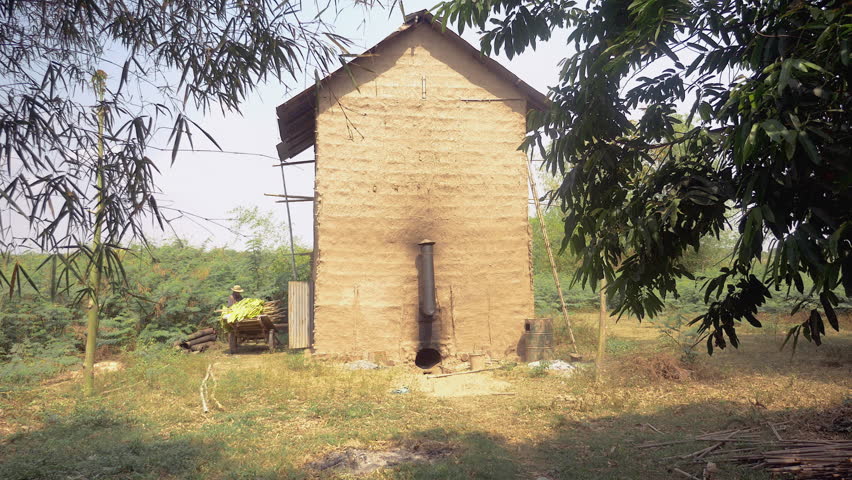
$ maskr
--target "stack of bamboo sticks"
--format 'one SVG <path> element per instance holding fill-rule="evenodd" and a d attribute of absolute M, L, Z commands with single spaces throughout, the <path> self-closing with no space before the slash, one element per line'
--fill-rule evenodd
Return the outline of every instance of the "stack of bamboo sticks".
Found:
<path fill-rule="evenodd" d="M 761 468 L 773 473 L 790 474 L 799 479 L 826 479 L 830 478 L 845 479 L 852 478 L 852 441 L 845 440 L 787 440 L 779 443 L 782 448 L 769 451 L 746 454 L 735 456 L 733 459 L 741 463 L 752 464 L 754 469 Z"/>
<path fill-rule="evenodd" d="M 263 312 L 262 314 L 270 318 L 273 323 L 278 323 L 286 320 L 286 309 L 281 307 L 279 300 L 273 300 L 264 302 Z"/>
<path fill-rule="evenodd" d="M 686 454 L 669 457 L 665 459 L 704 464 L 726 462 L 734 462 L 749 465 L 754 469 L 764 469 L 772 473 L 787 474 L 800 479 L 852 479 L 852 440 L 784 440 L 779 433 L 780 423 L 768 423 L 774 440 L 765 440 L 758 428 L 748 428 L 713 432 L 688 439 L 641 444 L 637 448 L 654 448 L 696 442 L 710 442 L 710 445 Z M 699 478 L 687 472 L 676 468 L 674 470 L 689 478 Z"/>

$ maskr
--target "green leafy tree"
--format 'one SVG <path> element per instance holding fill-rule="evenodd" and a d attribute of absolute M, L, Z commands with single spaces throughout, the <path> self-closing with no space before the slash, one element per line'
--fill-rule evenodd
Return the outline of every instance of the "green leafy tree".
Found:
<path fill-rule="evenodd" d="M 577 262 L 576 258 L 568 252 L 561 253 L 556 250 L 561 243 L 564 237 L 564 224 L 562 212 L 558 207 L 543 208 L 543 221 L 554 249 L 554 253 L 558 271 L 563 275 L 571 273 L 576 270 Z M 533 216 L 530 220 L 532 232 L 533 249 L 532 253 L 533 259 L 533 269 L 535 273 L 550 272 L 550 266 L 539 224 L 542 220 Z"/>
<path fill-rule="evenodd" d="M 839 1 L 754 1 L 604 0 L 579 6 L 574 1 L 452 0 L 441 5 L 439 14 L 450 23 L 481 29 L 483 53 L 505 52 L 510 58 L 551 37 L 554 29 L 569 28 L 568 42 L 576 53 L 565 58 L 558 84 L 550 90 L 550 111 L 531 115 L 526 147 L 538 146 L 549 170 L 563 180 L 552 194 L 565 213 L 565 245 L 582 260 L 575 278 L 587 286 L 606 278 L 615 313 L 631 313 L 640 318 L 662 312 L 665 298 L 677 295 L 677 279 L 692 276 L 685 261 L 688 250 L 699 250 L 707 237 L 719 237 L 732 217 L 736 238 L 729 252 L 731 260 L 702 285 L 707 310 L 695 320 L 706 337 L 707 350 L 738 344 L 736 325 L 743 320 L 759 326 L 755 314 L 773 293 L 796 291 L 804 298 L 796 307 L 809 309 L 808 319 L 789 333 L 797 339 L 800 333 L 819 344 L 828 324 L 837 330 L 838 293 L 852 294 L 852 133 L 850 129 L 850 62 L 852 58 L 852 5 Z M 690 105 L 685 122 L 675 114 L 678 103 Z"/>
<path fill-rule="evenodd" d="M 282 298 L 286 296 L 287 282 L 295 278 L 302 279 L 308 278 L 310 273 L 310 261 L 309 250 L 297 244 L 293 247 L 296 254 L 296 271 L 294 276 L 289 245 L 288 226 L 283 222 L 277 221 L 272 211 L 262 211 L 256 207 L 248 208 L 240 207 L 228 212 L 233 216 L 232 229 L 241 233 L 244 237 L 247 249 L 247 263 L 242 266 L 245 272 L 250 274 L 251 278 L 242 285 L 248 285 L 253 291 L 251 296 Z"/>

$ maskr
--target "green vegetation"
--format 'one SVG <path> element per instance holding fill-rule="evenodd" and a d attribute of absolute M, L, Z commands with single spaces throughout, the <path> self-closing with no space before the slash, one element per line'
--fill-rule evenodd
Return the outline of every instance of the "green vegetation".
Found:
<path fill-rule="evenodd" d="M 723 230 L 718 238 L 703 238 L 700 250 L 686 252 L 682 259 L 683 265 L 690 271 L 693 278 L 682 277 L 675 280 L 676 293 L 665 298 L 665 311 L 657 317 L 664 318 L 675 313 L 685 316 L 685 324 L 694 319 L 706 310 L 705 297 L 705 284 L 714 277 L 719 268 L 730 264 L 729 251 L 735 241 L 732 231 Z M 532 218 L 533 246 L 533 261 L 536 314 L 544 316 L 559 316 L 558 297 L 536 218 Z M 599 296 L 595 290 L 576 281 L 575 273 L 581 262 L 573 252 L 567 250 L 560 253 L 556 258 L 566 302 L 570 311 L 581 312 L 595 310 L 599 307 Z M 765 300 L 759 311 L 786 317 L 806 297 L 793 290 L 778 290 Z M 563 215 L 558 208 L 552 207 L 545 211 L 544 217 L 550 239 L 555 248 L 564 242 L 565 235 Z M 842 311 L 852 309 L 852 299 L 839 295 L 837 304 Z M 759 263 L 754 266 L 755 275 L 762 276 L 765 266 Z M 806 278 L 802 287 L 809 289 L 813 284 Z"/>
<path fill-rule="evenodd" d="M 565 245 L 577 256 L 576 277 L 585 285 L 596 285 L 604 277 L 614 310 L 640 318 L 660 315 L 679 290 L 679 280 L 694 277 L 684 258 L 732 226 L 735 241 L 726 248 L 730 261 L 718 266 L 700 288 L 705 305 L 698 320 L 708 351 L 738 344 L 737 329 L 744 323 L 760 325 L 755 316 L 770 297 L 791 289 L 803 298 L 790 310 L 808 313 L 789 334 L 797 339 L 800 334 L 818 345 L 828 329 L 839 329 L 836 309 L 843 295 L 852 297 L 852 177 L 848 160 L 852 154 L 849 114 L 852 30 L 849 23 L 852 7 L 845 1 L 687 2 L 676 0 L 605 0 L 585 4 L 567 0 L 524 2 L 512 0 L 449 0 L 439 5 L 438 16 L 462 30 L 466 27 L 480 29 L 482 51 L 519 55 L 565 28 L 569 32 L 559 80 L 550 90 L 551 108 L 531 115 L 525 148 L 540 150 L 546 169 L 560 180 L 549 196 L 564 213 Z M 687 105 L 685 119 L 677 110 Z"/>
<path fill-rule="evenodd" d="M 151 344 L 166 344 L 201 327 L 219 326 L 219 315 L 215 312 L 226 300 L 232 284 L 245 285 L 250 296 L 286 300 L 287 282 L 292 279 L 292 269 L 283 235 L 287 231 L 256 210 L 238 210 L 234 226 L 249 233 L 247 243 L 256 247 L 246 251 L 223 248 L 192 247 L 177 241 L 126 254 L 123 260 L 126 281 L 118 285 L 103 302 L 98 346 L 102 353 L 124 351 Z M 20 263 L 30 274 L 32 285 L 20 285 L 14 294 L 0 297 L 0 383 L 14 379 L 38 380 L 40 376 L 58 373 L 80 363 L 73 361 L 82 350 L 85 340 L 85 306 L 77 303 L 79 286 L 71 281 L 65 288 L 51 291 L 53 271 L 45 255 L 30 254 L 6 259 L 0 268 L 7 271 Z M 310 275 L 309 256 L 297 256 L 297 277 L 304 279 Z M 298 252 L 309 251 L 299 246 Z"/>
<path fill-rule="evenodd" d="M 122 371 L 98 374 L 99 398 L 82 396 L 75 376 L 63 375 L 41 385 L 7 384 L 0 398 L 0 478 L 11 480 L 85 478 L 121 479 L 354 478 L 343 471 L 317 471 L 310 465 L 332 452 L 348 448 L 383 450 L 399 447 L 415 451 L 447 451 L 430 464 L 401 464 L 359 477 L 374 480 L 483 478 L 497 480 L 535 477 L 598 479 L 628 478 L 669 479 L 674 457 L 699 449 L 689 444 L 644 450 L 634 448 L 643 442 L 680 440 L 691 435 L 738 427 L 759 427 L 768 436 L 765 422 L 788 422 L 780 433 L 788 438 L 837 436 L 826 429 L 838 415 L 851 386 L 848 376 L 852 339 L 847 333 L 833 337 L 836 349 L 803 345 L 808 354 L 791 363 L 787 352 L 777 352 L 783 337 L 756 330 L 743 333 L 743 350 L 698 357 L 690 364 L 677 360 L 678 350 L 651 325 L 623 322 L 613 326 L 603 384 L 595 385 L 589 369 L 567 377 L 520 365 L 485 374 L 508 384 L 512 395 L 439 398 L 415 390 L 401 396 L 390 391 L 413 383 L 407 365 L 374 371 L 351 371 L 295 353 L 278 352 L 227 356 L 220 350 L 188 356 L 158 345 L 147 346 L 112 357 L 126 365 Z M 215 377 L 208 390 L 220 405 L 203 415 L 197 390 L 210 364 Z M 721 463 L 720 478 L 769 479 L 766 473 Z M 593 332 L 594 315 L 575 315 L 577 330 Z M 696 474 L 701 467 L 681 464 L 681 468 Z"/>
<path fill-rule="evenodd" d="M 225 355 L 223 346 L 198 356 L 174 352 L 167 342 L 199 327 L 218 324 L 217 310 L 235 283 L 246 286 L 249 296 L 285 298 L 291 271 L 283 240 L 268 241 L 277 227 L 255 212 L 239 212 L 237 217 L 249 221 L 253 247 L 246 251 L 188 246 L 176 241 L 149 249 L 151 256 L 129 253 L 124 260 L 128 282 L 105 301 L 99 346 L 101 358 L 121 362 L 123 370 L 97 373 L 96 399 L 81 394 L 78 368 L 83 340 L 84 310 L 74 304 L 74 288 L 49 293 L 50 263 L 38 270 L 44 256 L 24 255 L 12 260 L 26 264 L 39 291 L 22 285 L 20 295 L 0 297 L 0 450 L 0 479 L 106 478 L 117 479 L 353 478 L 342 471 L 317 471 L 310 464 L 344 448 L 446 452 L 428 464 L 402 464 L 365 475 L 364 479 L 513 478 L 669 478 L 670 458 L 696 449 L 685 445 L 638 453 L 633 446 L 644 441 L 670 440 L 736 425 L 760 426 L 767 421 L 791 421 L 785 434 L 819 435 L 814 418 L 828 418 L 849 392 L 850 336 L 841 334 L 819 349 L 806 344 L 808 357 L 791 363 L 787 352 L 777 352 L 792 318 L 767 312 L 759 317 L 768 328 L 744 332 L 742 352 L 725 352 L 712 358 L 690 351 L 694 328 L 683 325 L 702 306 L 700 293 L 690 294 L 687 283 L 667 314 L 651 323 L 625 318 L 610 328 L 603 384 L 595 384 L 589 369 L 567 378 L 514 363 L 492 373 L 499 381 L 508 382 L 514 395 L 433 399 L 427 393 L 391 394 L 398 387 L 415 385 L 407 365 L 374 371 L 351 371 L 292 352 Z M 596 293 L 573 286 L 567 292 L 580 353 L 590 358 L 596 343 Z M 553 316 L 558 357 L 568 355 L 567 328 L 559 315 L 549 266 L 536 266 L 535 286 L 538 314 Z M 202 414 L 198 388 L 209 367 L 215 375 L 208 385 L 212 413 Z M 722 465 L 726 478 L 767 479 L 762 472 Z M 299 278 L 308 278 L 308 256 L 298 257 Z M 695 265 L 714 264 L 718 259 L 694 257 Z M 541 258 L 541 243 L 536 237 L 534 257 Z M 570 256 L 562 256 L 563 269 L 572 264 Z"/>
<path fill-rule="evenodd" d="M 0 158 L 0 211 L 8 215 L 0 232 L 0 250 L 5 254 L 31 249 L 51 254 L 51 292 L 58 288 L 55 281 L 64 276 L 66 285 L 75 283 L 77 300 L 87 302 L 86 389 L 92 391 L 92 375 L 100 321 L 109 321 L 104 311 L 108 289 L 127 280 L 123 263 L 128 244 L 144 244 L 149 223 L 164 229 L 166 222 L 186 212 L 161 205 L 160 192 L 155 182 L 159 168 L 150 157 L 150 150 L 165 150 L 159 144 L 169 144 L 173 164 L 181 150 L 198 148 L 200 138 L 219 149 L 220 145 L 199 123 L 210 111 L 239 112 L 240 104 L 259 86 L 273 79 L 283 86 L 309 69 L 326 72 L 339 51 L 351 42 L 340 36 L 317 14 L 273 2 L 222 2 L 218 0 L 174 0 L 161 3 L 106 0 L 62 0 L 55 2 L 7 2 L 0 11 L 4 39 L 0 44 L 0 98 L 0 139 L 4 153 Z M 27 267 L 17 261 L 9 271 L 0 270 L 0 285 L 12 290 L 36 286 Z"/>
<path fill-rule="evenodd" d="M 285 229 L 271 220 L 270 216 L 254 210 L 236 210 L 234 227 L 248 233 L 246 252 L 225 248 L 194 247 L 175 241 L 141 251 L 127 253 L 123 260 L 127 281 L 104 299 L 98 345 L 102 354 L 124 351 L 151 344 L 167 344 L 201 327 L 219 326 L 218 310 L 227 298 L 229 287 L 234 284 L 245 285 L 250 297 L 286 300 L 286 284 L 292 277 Z M 23 265 L 37 290 L 27 284 L 20 284 L 14 295 L 0 297 L 0 381 L 31 381 L 78 367 L 76 361 L 85 341 L 84 310 L 75 302 L 78 287 L 72 283 L 65 288 L 51 291 L 51 275 L 55 273 L 44 255 L 31 254 L 8 258 L 0 268 L 9 271 L 16 264 Z M 536 315 L 560 318 L 557 295 L 538 228 L 532 228 Z M 678 284 L 679 297 L 667 299 L 668 309 L 661 319 L 678 316 L 684 324 L 696 317 L 704 307 L 700 280 L 679 279 Z M 566 252 L 558 257 L 566 300 L 572 314 L 597 310 L 599 298 L 596 292 L 570 282 L 575 258 Z M 698 252 L 686 258 L 699 274 L 724 260 L 725 243 L 720 241 L 718 246 L 709 242 Z M 777 294 L 763 307 L 763 312 L 782 319 L 799 298 Z M 557 209 L 549 209 L 545 217 L 554 244 L 560 243 L 565 233 L 553 228 L 562 224 Z M 581 346 L 595 344 L 595 328 L 581 325 L 574 328 Z M 298 278 L 309 278 L 309 256 L 301 255 L 297 257 Z M 628 347 L 610 339 L 607 350 L 618 353 Z M 852 305 L 844 299 L 841 305 L 849 309 Z M 636 322 L 634 318 L 625 317 L 621 322 Z M 776 322 L 769 326 L 778 330 Z"/>

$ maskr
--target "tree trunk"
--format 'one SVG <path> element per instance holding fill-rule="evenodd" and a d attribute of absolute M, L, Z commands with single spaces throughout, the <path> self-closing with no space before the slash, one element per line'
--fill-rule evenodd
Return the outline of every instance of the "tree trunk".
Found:
<path fill-rule="evenodd" d="M 215 340 L 202 343 L 201 343 L 190 346 L 190 350 L 194 352 L 197 351 L 201 351 L 205 350 L 210 347 L 214 346 L 216 343 L 217 342 Z"/>
<path fill-rule="evenodd" d="M 606 339 L 606 321 L 608 316 L 607 312 L 606 295 L 606 279 L 602 278 L 600 282 L 599 292 L 600 298 L 599 331 L 597 353 L 595 363 L 595 381 L 600 383 L 602 373 L 603 359 L 605 351 Z"/>
<path fill-rule="evenodd" d="M 211 328 L 202 329 L 186 337 L 184 341 L 188 343 L 198 338 L 212 334 L 215 334 L 215 329 L 211 327 Z"/>
<path fill-rule="evenodd" d="M 93 285 L 90 297 L 90 304 L 87 313 L 87 336 L 85 350 L 84 370 L 85 380 L 84 388 L 87 395 L 92 395 L 94 392 L 94 370 L 95 356 L 97 345 L 97 334 L 99 323 L 98 288 Z M 97 271 L 95 275 L 97 284 L 100 279 L 100 275 Z"/>
<path fill-rule="evenodd" d="M 50 278 L 51 276 L 50 285 L 50 298 L 52 302 L 56 302 L 56 299 L 58 280 L 56 277 L 56 255 L 52 255 L 51 259 Z"/>
<path fill-rule="evenodd" d="M 216 341 L 218 335 L 214 334 L 210 334 L 199 337 L 183 342 L 186 345 L 191 347 L 191 346 L 212 341 Z"/>
<path fill-rule="evenodd" d="M 103 138 L 104 134 L 104 107 L 100 106 L 97 112 L 98 129 L 97 162 L 97 204 L 95 208 L 95 225 L 93 234 L 92 257 L 90 261 L 94 262 L 94 281 L 88 284 L 90 301 L 87 317 L 87 336 L 85 352 L 84 369 L 85 382 L 84 389 L 87 395 L 94 395 L 94 368 L 100 310 L 99 303 L 101 296 L 101 288 L 103 264 L 103 247 L 101 239 L 105 197 L 104 190 L 103 164 L 104 150 Z M 93 85 L 100 102 L 104 101 L 106 75 L 100 70 L 93 76 Z"/>

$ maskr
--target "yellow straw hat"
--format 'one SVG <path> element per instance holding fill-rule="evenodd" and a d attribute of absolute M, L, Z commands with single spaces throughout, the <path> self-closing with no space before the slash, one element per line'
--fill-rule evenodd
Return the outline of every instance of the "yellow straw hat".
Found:
<path fill-rule="evenodd" d="M 245 291 L 239 286 L 239 285 L 235 285 L 231 290 L 234 292 L 241 293 Z"/>

